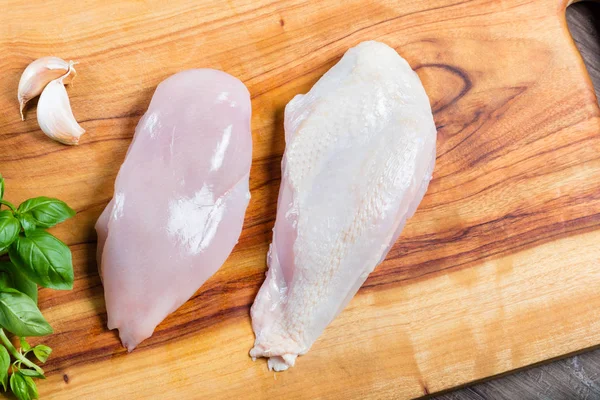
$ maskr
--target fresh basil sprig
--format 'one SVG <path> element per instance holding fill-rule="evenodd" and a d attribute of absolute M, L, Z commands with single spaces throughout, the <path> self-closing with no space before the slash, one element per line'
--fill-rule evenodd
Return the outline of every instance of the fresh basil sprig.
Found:
<path fill-rule="evenodd" d="M 75 215 L 75 211 L 65 203 L 57 199 L 46 197 L 37 197 L 25 201 L 17 207 L 4 199 L 5 191 L 5 181 L 0 174 L 0 257 L 8 252 L 0 262 L 0 384 L 5 391 L 11 390 L 19 400 L 37 399 L 39 397 L 34 379 L 45 379 L 44 371 L 28 357 L 31 353 L 40 363 L 45 363 L 52 351 L 50 347 L 40 344 L 32 347 L 25 339 L 26 336 L 43 336 L 52 333 L 52 329 L 41 313 L 37 305 L 38 293 L 38 285 L 49 288 L 67 290 L 72 288 L 74 279 L 71 252 L 65 244 L 45 230 Z M 16 349 L 6 333 L 7 331 L 20 338 L 20 350 Z"/>

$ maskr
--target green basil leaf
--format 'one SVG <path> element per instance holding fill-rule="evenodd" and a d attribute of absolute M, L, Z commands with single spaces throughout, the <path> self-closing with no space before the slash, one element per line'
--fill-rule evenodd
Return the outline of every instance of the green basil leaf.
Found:
<path fill-rule="evenodd" d="M 0 291 L 0 325 L 17 336 L 43 336 L 52 333 L 52 329 L 41 313 L 37 306 L 30 297 L 14 289 L 7 288 Z"/>
<path fill-rule="evenodd" d="M 32 378 L 28 376 L 26 376 L 23 372 L 28 370 L 20 370 L 12 374 L 10 381 L 10 385 L 11 389 L 16 396 L 20 400 L 31 400 L 39 398 L 36 385 Z"/>
<path fill-rule="evenodd" d="M 12 212 L 8 210 L 3 210 L 5 211 L 0 211 L 0 254 L 5 253 L 9 246 L 14 242 L 18 235 L 20 230 L 20 225 L 18 220 L 13 216 Z"/>
<path fill-rule="evenodd" d="M 31 379 L 21 374 L 17 371 L 12 374 L 10 378 L 10 387 L 14 395 L 20 400 L 31 400 L 34 399 L 30 396 L 29 385 L 25 379 Z"/>
<path fill-rule="evenodd" d="M 71 252 L 65 244 L 47 232 L 38 229 L 30 233 L 26 237 L 21 234 L 11 246 L 9 250 L 10 259 L 20 270 L 28 278 L 41 286 L 56 289 L 72 289 L 73 283 L 73 274 L 72 257 Z"/>
<path fill-rule="evenodd" d="M 31 350 L 31 346 L 29 344 L 25 339 L 24 337 L 20 337 L 19 339 L 21 347 L 23 350 L 23 351 L 27 352 L 27 351 Z"/>
<path fill-rule="evenodd" d="M 0 270 L 0 288 L 14 288 L 14 283 L 12 277 L 12 273 L 10 272 Z M 1 262 L 0 262 L 1 265 L 3 263 Z"/>
<path fill-rule="evenodd" d="M 8 370 L 10 366 L 10 358 L 9 354 L 7 350 L 4 346 L 0 346 L 0 383 L 3 387 L 5 392 L 7 390 L 8 378 Z"/>
<path fill-rule="evenodd" d="M 2 200 L 4 195 L 5 187 L 5 183 L 4 179 L 0 173 L 0 200 Z"/>
<path fill-rule="evenodd" d="M 11 262 L 5 261 L 0 261 L 0 279 L 5 278 L 8 285 L 4 286 L 0 283 L 0 287 L 11 287 L 27 295 L 37 304 L 38 296 L 38 289 L 37 285 L 22 274 Z"/>
<path fill-rule="evenodd" d="M 33 399 L 39 399 L 39 396 L 36 385 L 32 378 L 28 376 L 25 376 L 25 380 L 30 398 Z M 43 379 L 45 379 L 45 378 L 42 374 Z"/>
<path fill-rule="evenodd" d="M 16 213 L 16 217 L 20 224 L 23 229 L 26 236 L 30 233 L 36 229 L 36 222 L 32 215 L 28 214 L 22 214 Z"/>
<path fill-rule="evenodd" d="M 45 375 L 38 372 L 32 369 L 20 369 L 20 371 L 19 372 L 25 376 L 28 376 L 34 378 L 42 379 L 46 379 Z"/>
<path fill-rule="evenodd" d="M 35 356 L 40 362 L 45 363 L 52 352 L 52 349 L 45 345 L 42 344 L 38 345 L 33 348 L 33 352 Z"/>
<path fill-rule="evenodd" d="M 57 199 L 46 197 L 38 197 L 27 200 L 20 205 L 19 206 L 17 211 L 21 214 L 28 214 L 32 216 L 35 222 L 38 227 L 49 228 L 75 215 L 75 211 L 62 201 Z"/>

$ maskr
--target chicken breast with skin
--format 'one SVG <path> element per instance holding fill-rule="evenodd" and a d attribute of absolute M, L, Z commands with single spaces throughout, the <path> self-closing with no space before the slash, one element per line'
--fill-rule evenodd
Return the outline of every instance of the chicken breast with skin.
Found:
<path fill-rule="evenodd" d="M 251 104 L 248 90 L 239 80 L 221 71 L 203 69 L 185 71 L 171 76 L 159 85 L 147 111 L 138 124 L 135 135 L 116 179 L 114 196 L 97 222 L 98 242 L 98 261 L 104 286 L 109 329 L 118 329 L 121 341 L 130 351 L 151 335 L 158 324 L 191 297 L 198 289 L 225 261 L 239 238 L 249 197 L 249 178 L 252 144 L 250 129 Z"/>
<path fill-rule="evenodd" d="M 306 95 L 299 95 L 292 99 L 285 109 L 285 130 L 286 148 L 282 163 L 282 177 L 273 240 L 269 251 L 267 276 L 251 308 L 252 324 L 256 339 L 250 355 L 254 358 L 267 356 L 269 368 L 280 371 L 294 365 L 297 356 L 306 353 L 332 320 L 342 311 L 374 268 L 382 261 L 422 199 L 430 181 L 435 159 L 436 131 L 428 98 L 417 75 L 396 51 L 384 44 L 372 41 L 362 43 L 348 51 L 338 63 L 322 77 Z"/>

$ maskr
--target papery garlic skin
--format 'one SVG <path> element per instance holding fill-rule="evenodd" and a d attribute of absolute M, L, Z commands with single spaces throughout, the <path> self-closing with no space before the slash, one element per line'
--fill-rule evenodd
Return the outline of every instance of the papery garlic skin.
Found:
<path fill-rule="evenodd" d="M 63 81 L 73 72 L 72 66 L 65 75 L 48 83 L 42 92 L 37 107 L 37 118 L 39 126 L 46 135 L 52 139 L 67 145 L 77 145 L 81 136 L 86 132 L 77 122 L 73 114 L 68 96 Z"/>
<path fill-rule="evenodd" d="M 24 120 L 24 116 L 23 111 L 25 106 L 28 101 L 41 94 L 48 83 L 65 75 L 72 69 L 73 74 L 68 74 L 68 78 L 62 82 L 66 84 L 72 79 L 76 72 L 73 66 L 75 62 L 71 61 L 68 62 L 58 57 L 49 56 L 40 58 L 30 63 L 24 71 L 20 79 L 18 89 L 18 99 L 20 106 L 21 119 Z"/>

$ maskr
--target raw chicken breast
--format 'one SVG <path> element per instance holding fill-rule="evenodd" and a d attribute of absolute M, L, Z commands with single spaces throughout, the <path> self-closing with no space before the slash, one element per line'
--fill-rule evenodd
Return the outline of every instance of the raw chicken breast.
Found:
<path fill-rule="evenodd" d="M 122 343 L 131 351 L 143 340 L 151 336 L 156 326 L 167 316 L 189 299 L 196 291 L 225 261 L 239 238 L 249 197 L 249 177 L 252 141 L 250 130 L 251 103 L 248 90 L 239 80 L 221 71 L 202 69 L 181 72 L 163 81 L 156 90 L 148 110 L 139 123 L 124 162 L 116 179 L 114 196 L 97 222 L 98 242 L 98 259 L 104 286 L 109 329 L 118 329 Z"/>
<path fill-rule="evenodd" d="M 325 328 L 345 307 L 374 268 L 382 261 L 422 199 L 430 181 L 435 159 L 436 131 L 428 98 L 417 75 L 395 50 L 382 43 L 369 41 L 350 49 L 336 65 L 321 78 L 307 94 L 295 96 L 285 109 L 285 130 L 286 148 L 282 163 L 282 176 L 273 241 L 269 250 L 267 275 L 251 309 L 252 323 L 256 338 L 254 348 L 249 352 L 252 357 L 269 357 L 268 368 L 280 371 L 294 365 L 297 356 L 306 353 Z"/>

